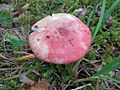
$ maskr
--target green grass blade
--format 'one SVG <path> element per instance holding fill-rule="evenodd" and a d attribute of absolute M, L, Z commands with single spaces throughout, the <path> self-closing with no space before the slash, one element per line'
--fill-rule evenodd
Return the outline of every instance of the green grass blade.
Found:
<path fill-rule="evenodd" d="M 103 0 L 102 5 L 102 9 L 98 23 L 95 30 L 93 31 L 92 36 L 92 41 L 94 41 L 95 37 L 100 29 L 102 25 L 104 17 L 105 11 L 105 6 L 106 0 Z"/>
<path fill-rule="evenodd" d="M 95 2 L 95 6 L 91 12 L 87 20 L 87 25 L 89 26 L 93 16 L 94 16 L 96 8 L 98 8 L 99 4 L 100 6 L 101 4 L 100 2 L 97 6 L 97 2 Z"/>
<path fill-rule="evenodd" d="M 112 14 L 114 10 L 118 7 L 119 4 L 120 6 L 120 0 L 116 0 L 110 7 L 107 11 L 106 14 L 106 18 L 108 18 L 108 16 Z"/>
<path fill-rule="evenodd" d="M 107 13 L 104 13 L 105 9 L 105 4 L 106 0 L 103 0 L 102 5 L 102 9 L 99 21 L 95 30 L 93 31 L 92 36 L 92 41 L 94 41 L 95 37 L 99 31 L 101 27 L 103 22 L 105 22 L 105 21 L 108 17 L 109 15 L 113 13 L 113 12 L 120 4 L 120 0 L 116 0 L 110 7 L 106 12 Z"/>
<path fill-rule="evenodd" d="M 104 78 L 109 80 L 120 84 L 120 80 L 116 80 L 116 79 L 106 76 L 100 76 L 100 78 Z"/>
<path fill-rule="evenodd" d="M 111 62 L 100 70 L 100 71 L 95 74 L 95 76 L 99 76 L 102 75 L 107 74 L 111 71 L 116 70 L 114 69 L 120 68 L 120 56 L 117 57 Z"/>
<path fill-rule="evenodd" d="M 92 12 L 91 12 L 89 17 L 88 18 L 87 25 L 89 26 L 92 19 L 92 17 L 94 14 L 94 10 L 93 8 Z"/>

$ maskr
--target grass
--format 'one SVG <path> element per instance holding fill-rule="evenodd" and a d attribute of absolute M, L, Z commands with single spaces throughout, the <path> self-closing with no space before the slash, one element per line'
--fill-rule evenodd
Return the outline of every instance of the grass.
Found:
<path fill-rule="evenodd" d="M 102 5 L 102 7 L 100 8 L 102 8 L 99 20 L 95 30 L 92 32 L 92 41 L 94 41 L 95 37 L 100 29 L 101 28 L 104 17 L 105 8 L 106 0 L 103 0 Z"/>
<path fill-rule="evenodd" d="M 82 86 L 84 87 L 83 90 L 104 90 L 108 88 L 115 89 L 115 90 L 120 89 L 120 68 L 119 64 L 120 60 L 120 42 L 119 44 L 120 38 L 120 18 L 119 20 L 120 14 L 120 10 L 119 3 L 120 5 L 120 0 L 115 0 L 117 1 L 111 0 L 95 0 L 95 2 L 92 0 L 86 0 L 82 1 L 78 0 L 52 0 L 52 2 L 48 0 L 20 0 L 13 2 L 11 2 L 7 0 L 2 0 L 0 3 L 12 4 L 15 11 L 20 10 L 18 9 L 26 3 L 29 3 L 30 5 L 28 9 L 18 20 L 14 20 L 12 16 L 11 11 L 2 10 L 0 14 L 1 18 L 0 19 L 0 90 L 24 90 L 29 87 L 28 86 L 20 81 L 18 76 L 23 73 L 27 73 L 27 77 L 37 82 L 38 80 L 45 79 L 49 82 L 51 86 L 50 85 L 51 90 L 56 87 L 56 90 L 70 90 Z M 93 38 L 93 42 L 91 46 L 91 48 L 87 55 L 82 60 L 72 64 L 68 65 L 57 65 L 46 63 L 37 59 L 31 59 L 24 61 L 18 61 L 20 62 L 6 60 L 5 56 L 8 58 L 14 56 L 18 57 L 22 56 L 26 53 L 24 52 L 29 52 L 29 48 L 27 44 L 27 38 L 29 34 L 31 26 L 37 21 L 41 19 L 47 15 L 51 15 L 53 13 L 65 12 L 73 14 L 77 8 L 84 8 L 82 7 L 87 7 L 87 12 L 85 16 L 79 16 L 79 17 L 82 21 L 88 25 L 91 30 Z M 112 18 L 112 24 L 108 23 L 111 21 L 107 22 L 106 22 L 111 14 Z M 100 15 L 97 15 L 98 11 L 97 10 L 98 7 L 100 7 L 101 11 Z M 83 86 L 90 84 L 90 86 L 85 87 Z M 4 19 L 4 17 L 10 18 L 8 19 Z M 74 15 L 78 16 L 77 13 Z"/>

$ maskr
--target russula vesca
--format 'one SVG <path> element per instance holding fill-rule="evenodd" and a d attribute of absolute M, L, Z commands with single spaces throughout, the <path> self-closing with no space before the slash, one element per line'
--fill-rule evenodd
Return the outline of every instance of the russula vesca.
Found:
<path fill-rule="evenodd" d="M 43 61 L 58 64 L 67 64 L 72 63 L 79 60 L 83 57 L 85 56 L 85 55 L 88 51 L 90 47 L 92 41 L 91 34 L 91 33 L 87 25 L 86 25 L 76 17 L 72 15 L 64 13 L 60 13 L 56 14 L 51 15 L 53 16 L 48 16 L 39 21 L 32 26 L 32 30 L 35 32 L 32 32 L 29 36 L 29 43 L 30 47 L 32 50 L 34 54 L 29 56 L 32 57 L 34 56 L 38 58 Z"/>

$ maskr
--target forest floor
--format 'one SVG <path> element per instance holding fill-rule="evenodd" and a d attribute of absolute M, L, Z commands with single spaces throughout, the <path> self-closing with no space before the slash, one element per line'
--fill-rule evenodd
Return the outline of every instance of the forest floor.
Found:
<path fill-rule="evenodd" d="M 0 0 L 0 90 L 44 90 L 58 90 L 120 90 L 120 67 L 119 63 L 120 57 L 119 58 L 120 52 L 120 0 Z M 31 31 L 31 26 L 36 22 L 48 15 L 52 15 L 54 13 L 62 13 L 62 12 L 71 14 L 77 17 L 86 24 L 87 24 L 91 31 L 93 37 L 93 41 L 90 49 L 86 56 L 79 61 L 72 64 L 64 65 L 58 65 L 47 63 L 37 59 L 30 59 L 22 61 L 13 61 L 12 58 L 15 57 L 19 57 L 31 53 L 31 51 L 28 45 L 28 36 Z"/>

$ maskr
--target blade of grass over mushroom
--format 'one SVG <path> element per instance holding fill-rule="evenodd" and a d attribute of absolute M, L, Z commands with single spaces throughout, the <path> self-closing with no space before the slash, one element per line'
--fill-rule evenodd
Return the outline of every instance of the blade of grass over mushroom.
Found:
<path fill-rule="evenodd" d="M 95 37 L 99 31 L 102 25 L 104 17 L 105 11 L 105 6 L 106 0 L 103 0 L 102 5 L 102 9 L 98 23 L 95 29 L 92 33 L 92 41 L 94 41 Z"/>
<path fill-rule="evenodd" d="M 93 76 L 98 76 L 107 74 L 111 71 L 116 70 L 114 69 L 120 68 L 120 56 L 119 56 L 114 59 L 114 60 L 104 67 L 98 72 Z"/>
<path fill-rule="evenodd" d="M 114 10 L 118 7 L 119 4 L 120 6 L 120 0 L 116 0 L 110 7 L 107 11 L 105 15 L 106 18 L 110 17 L 108 16 L 112 14 Z"/>

